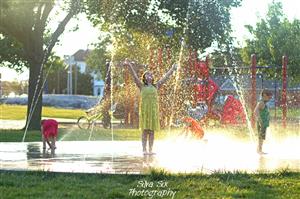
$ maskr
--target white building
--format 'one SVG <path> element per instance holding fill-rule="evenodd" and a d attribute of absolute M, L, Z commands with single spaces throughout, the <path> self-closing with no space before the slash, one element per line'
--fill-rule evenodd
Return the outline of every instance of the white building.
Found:
<path fill-rule="evenodd" d="M 77 52 L 70 56 L 65 56 L 65 62 L 68 64 L 69 68 L 69 74 L 73 74 L 72 73 L 72 70 L 74 70 L 74 66 L 76 66 L 80 69 L 79 70 L 78 72 L 83 73 L 87 73 L 87 68 L 86 59 L 87 55 L 92 51 L 88 50 L 83 50 L 81 49 L 77 51 Z M 103 96 L 104 86 L 104 82 L 101 77 L 100 72 L 100 71 L 97 72 L 93 71 L 93 72 L 89 74 L 93 77 L 93 95 L 102 97 Z M 71 94 L 72 94 L 72 81 L 75 81 L 74 85 L 76 86 L 76 80 L 72 80 L 72 76 L 70 75 L 68 77 L 68 93 Z"/>

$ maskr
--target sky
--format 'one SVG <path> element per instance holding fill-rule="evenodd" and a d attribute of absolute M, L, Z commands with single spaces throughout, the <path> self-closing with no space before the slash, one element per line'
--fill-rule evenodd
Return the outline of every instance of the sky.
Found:
<path fill-rule="evenodd" d="M 244 25 L 250 25 L 254 26 L 259 19 L 263 18 L 267 15 L 268 5 L 274 0 L 243 0 L 243 1 L 240 7 L 232 9 L 231 14 L 233 34 L 232 35 L 237 38 L 237 41 L 241 44 L 239 45 L 243 45 L 242 41 L 249 37 L 249 33 L 247 31 L 244 27 Z M 298 0 L 281 0 L 283 7 L 283 11 L 289 20 L 291 21 L 295 18 L 300 19 L 300 1 Z"/>
<path fill-rule="evenodd" d="M 61 56 L 74 54 L 77 50 L 90 48 L 94 47 L 91 44 L 96 42 L 101 34 L 99 29 L 93 27 L 91 23 L 88 21 L 84 15 L 79 15 L 77 19 L 72 19 L 67 26 L 66 30 L 60 38 L 61 42 L 54 49 L 57 55 Z M 231 12 L 232 26 L 233 31 L 232 35 L 237 38 L 237 45 L 243 45 L 242 41 L 249 37 L 249 35 L 243 25 L 255 25 L 257 21 L 265 16 L 269 5 L 273 0 L 243 0 L 241 6 L 237 8 L 233 8 Z M 300 1 L 296 0 L 282 0 L 284 13 L 286 14 L 289 20 L 293 20 L 295 18 L 300 19 L 300 14 L 299 10 L 300 6 Z M 19 81 L 28 79 L 28 70 L 23 73 L 19 74 L 12 70 L 6 68 L 0 67 L 0 73 L 2 73 L 2 81 L 11 81 L 15 80 Z M 79 28 L 75 33 L 71 30 L 79 24 Z M 52 27 L 56 27 L 55 21 L 52 25 Z"/>

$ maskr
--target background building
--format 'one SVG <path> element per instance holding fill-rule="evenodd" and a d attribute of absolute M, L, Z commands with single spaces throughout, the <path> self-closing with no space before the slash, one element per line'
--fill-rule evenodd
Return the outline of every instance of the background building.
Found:
<path fill-rule="evenodd" d="M 78 88 L 78 73 L 85 74 L 90 74 L 92 77 L 92 86 L 93 84 L 92 93 L 95 96 L 103 97 L 104 83 L 103 79 L 100 74 L 100 71 L 96 71 L 89 68 L 87 65 L 86 61 L 87 57 L 91 51 L 89 50 L 84 50 L 80 49 L 72 55 L 68 55 L 63 58 L 65 58 L 65 62 L 68 66 L 68 81 L 67 79 L 68 84 L 67 93 L 70 94 L 77 94 Z"/>

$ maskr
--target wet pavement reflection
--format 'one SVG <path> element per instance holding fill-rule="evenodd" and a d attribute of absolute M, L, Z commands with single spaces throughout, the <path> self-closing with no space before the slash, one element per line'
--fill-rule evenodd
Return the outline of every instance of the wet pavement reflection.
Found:
<path fill-rule="evenodd" d="M 35 170 L 65 172 L 104 173 L 130 173 L 135 174 L 142 173 L 146 173 L 152 168 L 162 169 L 174 173 L 187 173 L 196 172 L 211 173 L 217 171 L 240 171 L 255 172 L 259 171 L 272 172 L 281 169 L 286 169 L 300 171 L 300 154 L 297 144 L 300 140 L 285 141 L 275 145 L 271 143 L 266 144 L 266 149 L 269 153 L 262 156 L 255 153 L 255 144 L 250 142 L 238 142 L 225 138 L 216 138 L 210 137 L 207 143 L 191 140 L 179 140 L 181 139 L 158 141 L 155 144 L 155 155 L 148 155 L 144 156 L 141 152 L 141 143 L 138 141 L 58 141 L 56 151 L 46 150 L 42 150 L 42 142 L 22 143 L 0 143 L 0 169 L 9 170 Z"/>

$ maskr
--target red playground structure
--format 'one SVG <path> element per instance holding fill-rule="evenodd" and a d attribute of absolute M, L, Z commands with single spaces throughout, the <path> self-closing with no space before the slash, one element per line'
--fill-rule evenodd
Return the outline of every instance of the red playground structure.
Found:
<path fill-rule="evenodd" d="M 220 115 L 214 112 L 212 108 L 216 94 L 219 89 L 218 85 L 210 78 L 208 65 L 209 61 L 208 57 L 206 57 L 206 61 L 199 61 L 197 58 L 197 52 L 192 53 L 190 50 L 188 71 L 191 71 L 189 76 L 199 80 L 194 87 L 194 92 L 196 97 L 194 97 L 195 103 L 204 102 L 208 107 L 208 111 L 206 115 L 203 119 L 204 121 L 209 118 L 221 120 L 220 121 L 225 124 L 229 124 L 246 123 L 246 114 L 242 105 L 240 101 L 232 96 L 229 96 L 226 101 L 222 111 Z M 253 128 L 255 125 L 254 114 L 254 110 L 257 102 L 256 71 L 258 69 L 264 69 L 273 68 L 277 66 L 257 66 L 255 53 L 251 57 L 251 66 L 239 67 L 231 67 L 232 69 L 241 70 L 245 69 L 251 71 L 251 89 L 250 93 L 251 109 L 251 124 Z M 287 57 L 283 55 L 282 60 L 282 66 L 280 66 L 282 70 L 282 88 L 280 105 L 282 109 L 282 125 L 285 129 L 286 125 L 287 111 Z M 220 69 L 224 70 L 227 67 L 214 67 L 214 70 Z"/>
<path fill-rule="evenodd" d="M 209 69 L 207 65 L 207 60 L 206 62 L 200 61 L 196 61 L 195 66 L 196 76 L 197 82 L 194 86 L 194 98 L 197 104 L 199 103 L 204 103 L 207 105 L 208 109 L 207 113 L 204 118 L 201 119 L 201 122 L 205 124 L 208 119 L 220 120 L 219 121 L 224 124 L 237 124 L 246 122 L 246 115 L 243 109 L 243 107 L 240 101 L 232 96 L 228 96 L 224 106 L 221 113 L 218 113 L 213 110 L 213 104 L 217 94 L 219 87 L 213 80 L 209 75 Z"/>
<path fill-rule="evenodd" d="M 210 76 L 209 60 L 207 56 L 205 61 L 200 61 L 198 58 L 198 52 L 190 50 L 189 53 L 187 62 L 183 69 L 184 77 L 186 77 L 185 81 L 188 82 L 192 81 L 191 93 L 192 99 L 193 109 L 203 110 L 201 114 L 193 118 L 204 124 L 206 124 L 209 119 L 217 120 L 224 124 L 233 124 L 246 123 L 246 114 L 243 106 L 240 100 L 235 98 L 232 94 L 228 96 L 222 109 L 223 110 L 215 111 L 213 107 L 219 90 L 219 85 Z M 241 66 L 219 67 L 213 67 L 213 70 L 226 70 L 230 69 L 235 71 L 240 70 L 247 70 L 250 72 L 251 86 L 247 102 L 250 104 L 250 112 L 251 126 L 255 127 L 254 111 L 257 101 L 257 87 L 256 83 L 257 79 L 257 69 L 264 69 L 273 68 L 277 66 L 257 66 L 256 57 L 253 53 L 251 57 L 251 66 Z M 152 47 L 150 50 L 150 57 L 149 64 L 150 70 L 157 71 L 158 75 L 161 72 L 163 63 L 171 65 L 172 55 L 170 46 L 166 45 L 165 56 L 163 48 L 159 48 L 156 52 Z M 286 127 L 287 107 L 287 56 L 282 56 L 282 66 L 279 66 L 282 71 L 282 84 L 280 106 L 282 109 L 282 124 L 284 128 Z M 131 106 L 127 108 L 130 110 L 135 110 L 132 102 Z M 155 62 L 154 57 L 155 51 L 157 54 L 157 62 Z M 125 115 L 129 115 L 130 111 L 126 111 Z M 275 110 L 276 108 L 276 98 L 275 100 Z M 164 95 L 162 91 L 160 95 Z M 125 118 L 125 123 L 128 122 Z M 276 95 L 276 89 L 275 91 L 275 97 Z"/>
<path fill-rule="evenodd" d="M 221 117 L 221 123 L 226 124 L 231 124 L 246 123 L 246 115 L 243 108 L 242 104 L 240 101 L 240 100 L 233 98 L 235 97 L 231 95 L 229 96 L 228 96 L 225 102 L 225 105 L 224 105 Z"/>

